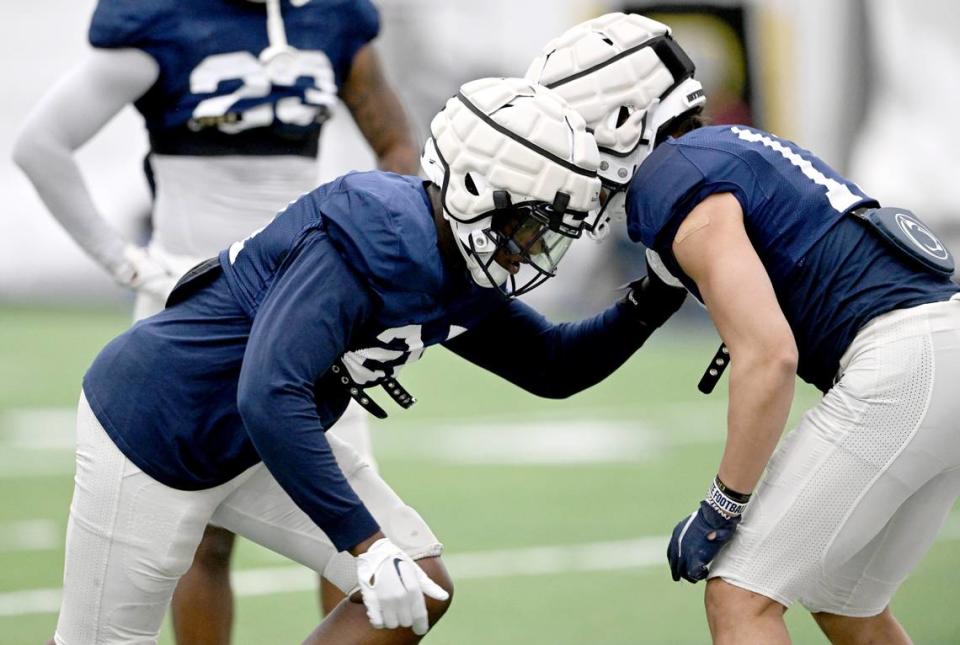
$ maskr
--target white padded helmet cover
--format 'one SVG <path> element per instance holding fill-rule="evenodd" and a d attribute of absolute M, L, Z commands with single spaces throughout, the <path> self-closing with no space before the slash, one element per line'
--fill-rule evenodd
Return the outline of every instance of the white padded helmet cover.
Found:
<path fill-rule="evenodd" d="M 636 14 L 611 13 L 577 25 L 547 44 L 527 70 L 526 80 L 551 87 L 582 115 L 592 130 L 599 146 L 623 153 L 635 147 L 641 136 L 643 111 L 674 83 L 674 77 L 651 48 L 644 48 L 609 63 L 582 78 L 567 82 L 563 80 L 613 59 L 623 52 L 671 32 L 666 25 Z M 637 108 L 628 121 L 617 127 L 617 117 L 621 105 Z"/>
<path fill-rule="evenodd" d="M 587 131 L 583 118 L 552 91 L 520 79 L 486 78 L 465 84 L 431 123 L 432 142 L 446 166 L 444 180 L 444 210 L 447 217 L 462 223 L 479 223 L 495 208 L 493 191 L 502 190 L 509 192 L 513 204 L 529 201 L 553 203 L 559 191 L 570 195 L 568 209 L 583 213 L 597 208 L 600 183 L 596 173 L 599 163 L 599 155 L 595 141 Z M 427 169 L 428 175 L 436 174 L 436 169 Z"/>
<path fill-rule="evenodd" d="M 606 182 L 621 187 L 629 182 L 640 163 L 652 150 L 659 127 L 673 117 L 703 104 L 705 100 L 700 82 L 688 77 L 674 89 L 677 80 L 650 44 L 669 35 L 670 31 L 666 25 L 636 14 L 611 13 L 577 25 L 547 44 L 527 70 L 526 80 L 551 87 L 581 113 L 594 135 L 600 150 L 601 164 L 599 174 Z"/>

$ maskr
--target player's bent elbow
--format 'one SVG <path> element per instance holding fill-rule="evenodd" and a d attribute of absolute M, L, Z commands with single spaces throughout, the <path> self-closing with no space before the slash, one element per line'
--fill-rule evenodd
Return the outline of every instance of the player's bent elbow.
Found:
<path fill-rule="evenodd" d="M 32 176 L 38 166 L 40 156 L 39 149 L 39 145 L 35 137 L 31 136 L 30 130 L 21 130 L 17 135 L 12 148 L 12 162 L 28 175 Z"/>
<path fill-rule="evenodd" d="M 787 374 L 791 376 L 796 374 L 799 360 L 799 354 L 795 343 L 791 337 L 778 344 L 772 349 L 767 352 L 767 362 L 777 371 Z"/>
<path fill-rule="evenodd" d="M 255 434 L 258 428 L 271 427 L 270 410 L 264 397 L 256 386 L 245 387 L 242 379 L 237 396 L 237 408 L 245 428 L 251 434 Z"/>
<path fill-rule="evenodd" d="M 768 378 L 777 378 L 792 379 L 796 372 L 799 358 L 795 347 L 787 346 L 766 349 L 743 361 L 742 365 L 750 365 L 750 371 L 766 374 Z M 731 364 L 738 360 L 731 351 Z"/>

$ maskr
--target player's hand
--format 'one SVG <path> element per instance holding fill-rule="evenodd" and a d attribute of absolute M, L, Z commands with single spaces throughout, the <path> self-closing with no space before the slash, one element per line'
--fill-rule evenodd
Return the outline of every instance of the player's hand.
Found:
<path fill-rule="evenodd" d="M 133 245 L 129 245 L 124 249 L 123 256 L 124 261 L 114 272 L 114 277 L 120 284 L 148 294 L 160 300 L 165 300 L 177 282 L 178 276 L 167 266 L 151 255 L 146 248 Z"/>
<path fill-rule="evenodd" d="M 723 546 L 730 540 L 741 519 L 739 515 L 728 517 L 715 510 L 707 501 L 702 501 L 698 510 L 677 524 L 672 534 L 667 551 L 667 556 L 674 582 L 683 579 L 694 583 L 707 577 L 709 565 Z"/>
<path fill-rule="evenodd" d="M 357 573 L 363 601 L 366 607 L 368 616 L 373 627 L 392 629 L 399 627 L 412 627 L 414 634 L 423 635 L 430 629 L 424 595 L 443 602 L 449 598 L 449 594 L 427 576 L 425 572 L 404 552 L 396 546 L 387 538 L 380 538 L 367 551 L 357 556 Z"/>
<path fill-rule="evenodd" d="M 659 278 L 656 273 L 648 269 L 648 274 L 629 284 L 629 289 L 624 301 L 634 310 L 636 318 L 653 329 L 658 328 L 678 310 L 686 298 L 687 292 L 685 288 L 679 288 L 668 285 Z"/>

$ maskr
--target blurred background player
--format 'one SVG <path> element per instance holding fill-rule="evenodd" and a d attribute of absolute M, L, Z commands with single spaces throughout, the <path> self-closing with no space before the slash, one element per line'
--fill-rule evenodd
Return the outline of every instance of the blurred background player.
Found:
<path fill-rule="evenodd" d="M 790 643 L 783 614 L 796 601 L 808 609 L 828 639 L 836 643 L 911 643 L 889 606 L 896 591 L 928 550 L 960 493 L 960 450 L 955 439 L 959 404 L 954 387 L 960 375 L 960 286 L 953 282 L 954 260 L 941 241 L 905 208 L 885 208 L 810 152 L 767 132 L 744 126 L 704 126 L 699 114 L 705 98 L 689 57 L 671 40 L 667 27 L 642 17 L 611 14 L 574 28 L 547 45 L 528 76 L 570 98 L 597 136 L 608 207 L 625 206 L 629 236 L 648 247 L 648 256 L 666 281 L 684 286 L 705 305 L 725 344 L 731 365 L 726 443 L 718 471 L 698 509 L 676 525 L 666 551 L 674 581 L 708 579 L 704 600 L 711 633 L 716 643 Z M 778 447 L 794 395 L 795 375 L 818 388 L 825 396 Z"/>
<path fill-rule="evenodd" d="M 160 312 L 173 283 L 190 267 L 269 222 L 280 208 L 317 185 L 317 155 L 320 133 L 339 96 L 347 106 L 383 170 L 414 175 L 418 167 L 418 150 L 399 101 L 386 81 L 372 42 L 380 29 L 377 10 L 369 1 L 203 0 L 186 5 L 168 0 L 133 3 L 103 0 L 97 5 L 88 35 L 95 50 L 61 80 L 37 106 L 19 134 L 14 155 L 51 212 L 79 245 L 121 284 L 136 290 L 135 320 Z M 73 153 L 128 104 L 136 105 L 150 135 L 150 153 L 144 164 L 154 192 L 149 245 L 126 239 L 101 216 L 86 187 Z M 211 526 L 197 554 L 196 566 L 184 577 L 173 602 L 173 621 L 180 643 L 228 642 L 232 618 L 232 598 L 228 576 L 233 535 Z M 371 451 L 365 413 L 354 408 L 334 430 L 368 457 Z M 322 582 L 324 608 L 330 610 L 342 596 L 333 586 Z"/>

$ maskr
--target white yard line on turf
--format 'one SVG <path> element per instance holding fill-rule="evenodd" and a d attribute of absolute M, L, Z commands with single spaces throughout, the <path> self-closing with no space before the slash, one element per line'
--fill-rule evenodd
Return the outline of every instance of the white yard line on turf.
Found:
<path fill-rule="evenodd" d="M 665 548 L 668 537 L 662 536 L 629 540 L 598 542 L 576 545 L 535 547 L 474 552 L 450 553 L 444 555 L 444 560 L 454 580 L 465 580 L 504 577 L 561 574 L 577 572 L 633 570 L 654 567 L 665 567 Z M 287 565 L 234 571 L 232 577 L 235 594 L 247 597 L 309 591 L 316 589 L 316 573 L 303 567 Z M 0 593 L 0 617 L 11 617 L 32 614 L 56 613 L 59 609 L 60 593 L 59 589 L 36 589 Z M 960 540 L 960 513 L 953 513 L 938 538 L 939 542 Z"/>
<path fill-rule="evenodd" d="M 719 442 L 723 436 L 704 420 L 702 412 L 660 407 L 650 418 L 632 420 L 622 408 L 618 417 L 611 417 L 613 408 L 584 409 L 566 412 L 563 417 L 539 413 L 529 419 L 477 417 L 422 421 L 416 424 L 400 423 L 375 429 L 377 456 L 382 459 L 413 459 L 455 464 L 512 465 L 526 464 L 557 465 L 634 462 L 651 460 L 678 446 Z M 14 409 L 0 415 L 0 479 L 12 479 L 71 475 L 73 471 L 73 410 L 53 409 Z"/>
<path fill-rule="evenodd" d="M 0 524 L 0 553 L 50 550 L 60 548 L 64 542 L 65 530 L 59 523 L 49 520 L 36 519 Z"/>

